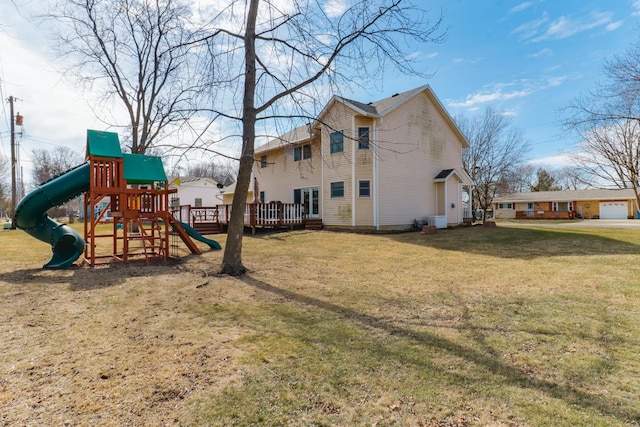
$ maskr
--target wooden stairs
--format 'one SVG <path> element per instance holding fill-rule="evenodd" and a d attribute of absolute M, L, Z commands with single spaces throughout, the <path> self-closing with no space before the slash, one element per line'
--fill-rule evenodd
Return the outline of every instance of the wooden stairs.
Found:
<path fill-rule="evenodd" d="M 197 222 L 193 224 L 193 228 L 201 234 L 203 235 L 210 234 L 219 234 L 222 232 L 221 228 L 221 224 L 217 222 Z"/>
<path fill-rule="evenodd" d="M 310 230 L 321 230 L 323 229 L 323 225 L 322 220 L 321 218 L 307 218 L 305 222 L 305 229 Z"/>

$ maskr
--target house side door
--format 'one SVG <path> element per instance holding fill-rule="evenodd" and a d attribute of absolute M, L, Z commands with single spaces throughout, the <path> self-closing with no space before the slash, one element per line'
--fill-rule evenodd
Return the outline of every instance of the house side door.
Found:
<path fill-rule="evenodd" d="M 294 189 L 294 203 L 304 203 L 304 210 L 308 218 L 319 218 L 319 191 L 318 187 L 309 187 L 311 188 Z"/>

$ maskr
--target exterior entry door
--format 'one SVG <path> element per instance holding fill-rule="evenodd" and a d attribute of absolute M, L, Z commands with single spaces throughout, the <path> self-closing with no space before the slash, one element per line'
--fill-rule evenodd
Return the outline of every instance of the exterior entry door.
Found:
<path fill-rule="evenodd" d="M 304 203 L 304 210 L 308 218 L 319 218 L 319 192 L 318 187 L 311 187 L 307 188 L 298 189 L 294 190 L 294 203 Z"/>

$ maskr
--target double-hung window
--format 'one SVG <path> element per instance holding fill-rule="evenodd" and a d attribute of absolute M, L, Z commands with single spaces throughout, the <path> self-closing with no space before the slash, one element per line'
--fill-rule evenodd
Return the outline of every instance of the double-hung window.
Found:
<path fill-rule="evenodd" d="M 299 161 L 309 159 L 311 159 L 312 155 L 311 146 L 310 144 L 306 144 L 306 145 L 294 147 L 294 161 Z"/>
<path fill-rule="evenodd" d="M 358 149 L 364 150 L 369 149 L 370 145 L 369 134 L 370 127 L 359 127 L 358 130 Z"/>
<path fill-rule="evenodd" d="M 334 132 L 330 134 L 330 152 L 331 154 L 343 152 L 344 150 L 344 135 L 342 131 L 338 132 Z"/>
<path fill-rule="evenodd" d="M 359 197 L 364 198 L 366 198 L 371 197 L 370 180 L 359 180 L 358 183 L 358 193 Z"/>
<path fill-rule="evenodd" d="M 333 182 L 330 184 L 331 198 L 344 198 L 344 182 Z"/>

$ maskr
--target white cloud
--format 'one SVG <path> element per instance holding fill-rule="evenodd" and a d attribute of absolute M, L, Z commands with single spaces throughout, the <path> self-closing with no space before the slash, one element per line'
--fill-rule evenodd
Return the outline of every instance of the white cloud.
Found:
<path fill-rule="evenodd" d="M 475 108 L 480 104 L 500 102 L 512 100 L 526 97 L 536 92 L 561 85 L 566 80 L 566 76 L 553 76 L 549 77 L 536 79 L 523 79 L 518 81 L 507 83 L 498 83 L 487 86 L 479 91 L 469 95 L 463 100 L 454 101 L 448 100 L 447 105 L 454 108 L 467 108 L 465 109 Z M 508 110 L 507 115 L 516 115 L 514 110 Z"/>
<path fill-rule="evenodd" d="M 543 157 L 531 160 L 527 163 L 537 166 L 542 166 L 546 167 L 557 168 L 570 167 L 575 166 L 574 154 L 570 153 L 563 153 L 556 155 Z"/>
<path fill-rule="evenodd" d="M 479 104 L 502 101 L 525 97 L 530 94 L 533 90 L 522 88 L 524 89 L 505 91 L 507 87 L 513 86 L 513 84 L 498 84 L 490 88 L 467 96 L 465 100 L 461 101 L 452 101 L 447 104 L 451 107 L 462 108 L 474 107 Z"/>
<path fill-rule="evenodd" d="M 623 22 L 622 20 L 614 22 L 613 22 L 607 25 L 606 27 L 607 31 L 613 31 L 617 29 L 621 26 L 622 26 Z"/>
<path fill-rule="evenodd" d="M 635 0 L 632 4 L 632 8 L 634 9 L 632 13 L 632 16 L 640 16 L 640 0 Z"/>
<path fill-rule="evenodd" d="M 524 2 L 517 5 L 510 9 L 508 13 L 510 14 L 519 12 L 523 11 L 533 5 L 533 2 Z"/>
<path fill-rule="evenodd" d="M 530 39 L 536 36 L 539 32 L 539 28 L 543 27 L 549 20 L 547 12 L 544 12 L 540 18 L 522 24 L 514 29 L 512 33 L 516 34 L 520 34 L 520 37 L 524 39 Z"/>
<path fill-rule="evenodd" d="M 546 56 L 550 56 L 552 53 L 552 49 L 548 48 L 546 48 L 539 50 L 539 51 L 532 54 L 528 55 L 528 57 L 535 58 Z"/>
<path fill-rule="evenodd" d="M 343 0 L 330 0 L 325 3 L 323 8 L 326 15 L 330 18 L 337 18 L 341 16 L 345 13 L 348 8 L 347 2 Z"/>
<path fill-rule="evenodd" d="M 514 29 L 511 33 L 519 34 L 522 39 L 534 42 L 563 39 L 573 36 L 579 33 L 602 27 L 609 31 L 617 29 L 622 23 L 621 21 L 613 21 L 613 12 L 606 12 L 593 11 L 586 15 L 576 16 L 563 15 L 551 21 L 546 11 L 542 17 L 523 24 Z"/>

